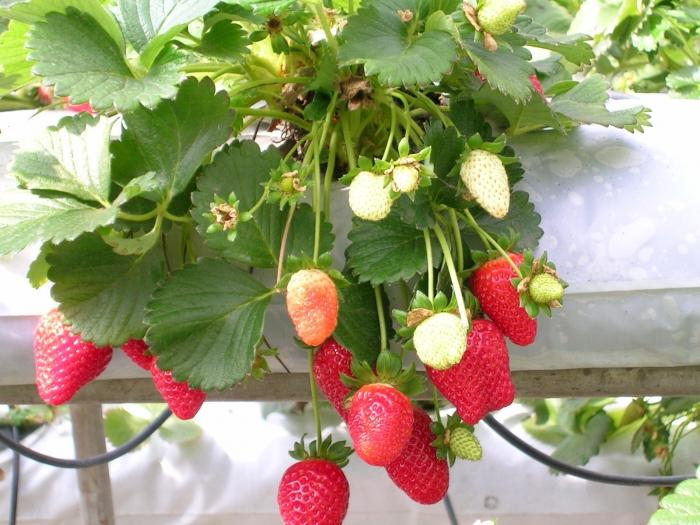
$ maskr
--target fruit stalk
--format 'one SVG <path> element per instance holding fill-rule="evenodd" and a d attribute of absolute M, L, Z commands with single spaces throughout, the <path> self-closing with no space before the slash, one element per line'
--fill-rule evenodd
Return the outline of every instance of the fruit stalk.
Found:
<path fill-rule="evenodd" d="M 458 272 L 462 272 L 464 269 L 464 259 L 463 246 L 462 241 L 461 234 L 456 213 L 453 208 L 448 210 L 449 216 L 455 242 L 455 246 L 457 253 L 457 268 Z"/>
<path fill-rule="evenodd" d="M 465 326 L 468 325 L 468 319 L 461 286 L 454 264 L 448 243 L 440 226 L 437 221 L 433 228 L 444 255 L 451 281 L 453 289 L 457 302 L 458 308 L 462 322 Z"/>
<path fill-rule="evenodd" d="M 310 387 L 314 417 L 316 436 L 316 443 L 322 443 L 322 437 L 320 415 L 317 387 L 313 370 L 313 356 L 314 350 L 313 348 L 309 348 L 307 353 L 308 371 Z"/>
<path fill-rule="evenodd" d="M 434 270 L 433 266 L 432 247 L 429 233 L 426 227 L 423 231 L 424 238 L 426 250 L 427 263 L 428 275 L 428 297 L 432 302 L 434 298 L 434 278 L 433 274 Z"/>
<path fill-rule="evenodd" d="M 286 249 L 286 245 L 290 228 L 296 207 L 296 203 L 294 201 L 290 206 L 284 228 L 280 244 L 280 248 L 278 260 L 277 273 L 276 277 L 276 281 L 278 284 L 281 278 L 284 265 L 284 258 Z"/>
<path fill-rule="evenodd" d="M 385 149 L 382 158 L 382 160 L 386 161 L 389 155 L 394 138 L 395 135 L 397 120 L 395 104 L 390 104 L 391 121 L 391 125 L 389 134 Z"/>
<path fill-rule="evenodd" d="M 523 277 L 521 272 L 517 265 L 512 261 L 510 257 L 497 241 L 492 238 L 486 231 L 481 228 L 468 210 L 469 209 L 463 209 L 463 216 L 468 223 L 477 233 L 481 237 L 486 239 L 508 262 L 514 270 L 519 278 L 522 279 Z"/>
<path fill-rule="evenodd" d="M 386 350 L 388 346 L 387 341 L 387 334 L 384 311 L 382 298 L 381 295 L 381 285 L 373 286 L 374 290 L 380 331 L 381 337 L 381 346 L 380 351 Z"/>

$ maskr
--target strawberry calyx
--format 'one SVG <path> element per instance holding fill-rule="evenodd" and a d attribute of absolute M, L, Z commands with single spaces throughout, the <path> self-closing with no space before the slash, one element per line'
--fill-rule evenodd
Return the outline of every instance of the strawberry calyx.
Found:
<path fill-rule="evenodd" d="M 295 205 L 302 196 L 307 188 L 305 184 L 306 174 L 301 164 L 297 161 L 289 163 L 282 161 L 279 166 L 270 172 L 269 191 L 267 198 L 267 203 L 279 203 L 280 210 L 284 209 L 286 205 Z"/>
<path fill-rule="evenodd" d="M 388 350 L 384 350 L 378 355 L 375 370 L 365 361 L 360 361 L 354 358 L 351 364 L 352 377 L 341 373 L 341 380 L 344 385 L 349 388 L 348 401 L 352 398 L 355 392 L 365 385 L 372 384 L 384 384 L 394 388 L 410 398 L 421 393 L 424 389 L 424 383 L 422 378 L 416 374 L 415 364 L 411 363 L 408 367 L 404 369 L 400 356 Z"/>
<path fill-rule="evenodd" d="M 541 310 L 550 318 L 552 308 L 558 308 L 562 306 L 562 300 L 567 283 L 558 277 L 554 263 L 548 260 L 546 250 L 540 258 L 535 258 L 531 250 L 525 250 L 523 254 L 523 261 L 519 267 L 522 277 L 515 277 L 511 282 L 518 291 L 521 305 L 526 311 L 530 317 L 535 318 Z"/>
<path fill-rule="evenodd" d="M 481 447 L 479 441 L 473 433 L 474 428 L 461 420 L 457 413 L 452 413 L 447 419 L 445 423 L 441 421 L 436 421 L 431 424 L 431 430 L 435 436 L 435 440 L 431 443 L 436 449 L 436 454 L 439 459 L 447 459 L 450 466 L 453 466 L 457 458 L 473 461 L 477 461 L 481 459 Z"/>
<path fill-rule="evenodd" d="M 286 258 L 284 266 L 285 273 L 277 284 L 275 288 L 279 290 L 284 290 L 289 282 L 293 274 L 302 270 L 316 269 L 324 272 L 331 278 L 337 287 L 344 287 L 349 286 L 349 282 L 341 272 L 332 268 L 332 258 L 331 253 L 327 252 L 320 255 L 315 262 L 311 257 L 304 255 L 300 257 L 291 255 Z"/>
<path fill-rule="evenodd" d="M 334 442 L 330 434 L 318 444 L 316 440 L 310 442 L 308 448 L 305 443 L 306 434 L 304 434 L 299 441 L 295 443 L 293 449 L 289 451 L 290 456 L 295 459 L 301 461 L 309 459 L 324 459 L 337 465 L 341 468 L 345 466 L 349 463 L 349 456 L 353 453 L 353 449 L 347 446 L 345 440 Z"/>
<path fill-rule="evenodd" d="M 221 232 L 226 232 L 228 241 L 232 242 L 236 239 L 237 225 L 250 217 L 243 217 L 239 209 L 239 201 L 234 192 L 231 192 L 228 197 L 224 199 L 218 195 L 214 195 L 214 199 L 210 204 L 210 211 L 202 215 L 210 222 L 205 232 L 211 234 Z"/>
<path fill-rule="evenodd" d="M 432 301 L 422 291 L 417 291 L 407 311 L 395 309 L 391 313 L 401 327 L 396 331 L 400 336 L 410 339 L 418 325 L 436 314 L 445 312 L 458 315 L 457 301 L 454 295 L 448 300 L 447 296 L 442 292 L 438 292 Z M 471 293 L 467 292 L 467 311 L 469 318 L 473 307 L 477 306 Z M 403 347 L 407 349 L 413 349 L 410 341 Z"/>

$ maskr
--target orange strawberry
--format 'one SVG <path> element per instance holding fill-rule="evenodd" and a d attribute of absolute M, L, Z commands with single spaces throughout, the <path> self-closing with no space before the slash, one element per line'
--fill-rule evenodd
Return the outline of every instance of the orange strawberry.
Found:
<path fill-rule="evenodd" d="M 287 310 L 299 338 L 305 344 L 311 346 L 318 346 L 331 336 L 336 327 L 338 311 L 338 300 L 336 287 L 331 278 L 323 271 L 316 269 L 304 269 L 293 274 L 287 286 Z"/>

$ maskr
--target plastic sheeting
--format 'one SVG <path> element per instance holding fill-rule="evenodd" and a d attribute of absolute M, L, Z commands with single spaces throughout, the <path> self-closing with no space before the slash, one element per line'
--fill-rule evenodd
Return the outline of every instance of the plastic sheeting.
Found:
<path fill-rule="evenodd" d="M 652 109 L 652 126 L 642 134 L 597 126 L 584 126 L 564 137 L 553 133 L 531 134 L 513 141 L 526 169 L 526 177 L 520 186 L 528 191 L 541 217 L 545 234 L 540 245 L 558 265 L 562 277 L 570 283 L 563 309 L 555 311 L 553 319 L 540 318 L 538 342 L 526 349 L 511 346 L 511 364 L 514 369 L 542 369 L 588 367 L 669 366 L 700 364 L 700 246 L 697 241 L 700 236 L 700 179 L 694 157 L 697 142 L 694 134 L 677 132 L 679 122 L 700 121 L 700 102 L 650 95 L 639 98 Z M 36 316 L 51 307 L 48 287 L 35 292 L 27 283 L 24 275 L 32 255 L 31 251 L 14 259 L 0 258 L 0 330 L 7 335 L 1 353 L 0 385 L 32 382 L 30 339 Z M 0 141 L 0 166 L 7 164 L 14 142 L 30 136 L 59 117 L 46 112 L 27 120 L 27 111 L 2 115 Z M 294 370 L 304 370 L 303 356 L 291 344 L 292 330 L 280 298 L 276 297 L 267 315 L 266 332 L 272 343 L 281 348 Z M 334 258 L 341 267 L 350 217 L 344 189 L 333 194 L 335 243 Z M 130 377 L 139 373 L 119 355 L 104 378 Z M 628 105 L 639 101 L 617 100 L 615 105 Z M 0 190 L 12 182 L 0 179 Z M 262 135 L 262 142 L 269 144 L 271 137 Z"/>
<path fill-rule="evenodd" d="M 213 403 L 205 405 L 196 420 L 206 431 L 198 442 L 182 446 L 171 445 L 156 437 L 136 451 L 112 463 L 110 469 L 118 525 L 275 525 L 280 523 L 276 513 L 276 489 L 283 470 L 294 461 L 285 453 L 302 433 L 314 434 L 310 415 L 291 417 L 276 413 L 263 419 L 259 404 L 231 403 Z M 484 425 L 478 425 L 476 432 L 484 448 L 484 458 L 480 463 L 458 462 L 451 472 L 450 494 L 462 525 L 471 525 L 475 520 L 497 518 L 498 525 L 642 525 L 656 508 L 656 498 L 647 495 L 649 489 L 600 485 L 564 476 L 553 476 L 547 469 L 509 446 Z M 344 525 L 445 525 L 449 524 L 443 505 L 423 506 L 412 502 L 395 488 L 381 468 L 373 468 L 352 457 L 346 472 L 351 488 L 350 509 Z M 75 472 L 43 466 L 27 460 L 22 462 L 22 474 L 19 523 L 23 525 L 75 525 L 78 505 Z M 628 451 L 630 436 L 626 434 L 601 447 L 603 456 L 594 458 L 589 466 L 597 470 L 630 474 L 655 474 L 657 465 L 647 464 L 640 454 L 632 458 Z M 73 455 L 69 425 L 65 422 L 41 431 L 27 439 L 27 444 L 45 452 L 66 457 Z M 680 472 L 690 472 L 700 440 L 691 436 L 676 453 Z M 517 423 L 524 409 L 515 406 L 500 412 L 499 418 L 524 436 Z M 0 525 L 6 519 L 9 483 L 8 478 L 0 484 Z M 10 452 L 0 450 L 0 467 L 9 474 Z M 331 428 L 336 439 L 347 438 L 343 426 Z M 332 426 L 331 418 L 323 419 Z"/>

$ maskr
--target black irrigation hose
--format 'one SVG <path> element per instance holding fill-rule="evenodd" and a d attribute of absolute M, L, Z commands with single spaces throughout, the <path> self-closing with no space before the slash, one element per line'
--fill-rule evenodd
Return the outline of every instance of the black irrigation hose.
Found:
<path fill-rule="evenodd" d="M 527 443 L 514 434 L 489 414 L 484 418 L 484 422 L 501 437 L 513 446 L 531 458 L 551 468 L 563 473 L 591 481 L 601 483 L 628 486 L 673 486 L 683 481 L 694 478 L 694 476 L 677 475 L 673 476 L 631 476 L 604 474 L 590 470 L 555 459 Z"/>
<path fill-rule="evenodd" d="M 16 525 L 17 521 L 20 475 L 20 453 L 13 451 L 11 490 L 8 525 Z M 18 442 L 20 438 L 19 428 L 16 426 L 12 426 L 12 436 L 14 441 Z"/>
<path fill-rule="evenodd" d="M 446 494 L 443 500 L 446 510 L 450 524 L 451 525 L 459 525 L 459 523 L 456 515 L 448 492 Z"/>
<path fill-rule="evenodd" d="M 106 453 L 83 459 L 65 459 L 44 455 L 19 443 L 18 440 L 9 438 L 0 433 L 0 442 L 15 452 L 35 461 L 58 468 L 66 468 L 79 469 L 86 468 L 110 462 L 132 451 L 147 439 L 165 423 L 172 413 L 169 409 L 166 409 L 138 434 L 118 448 Z"/>

